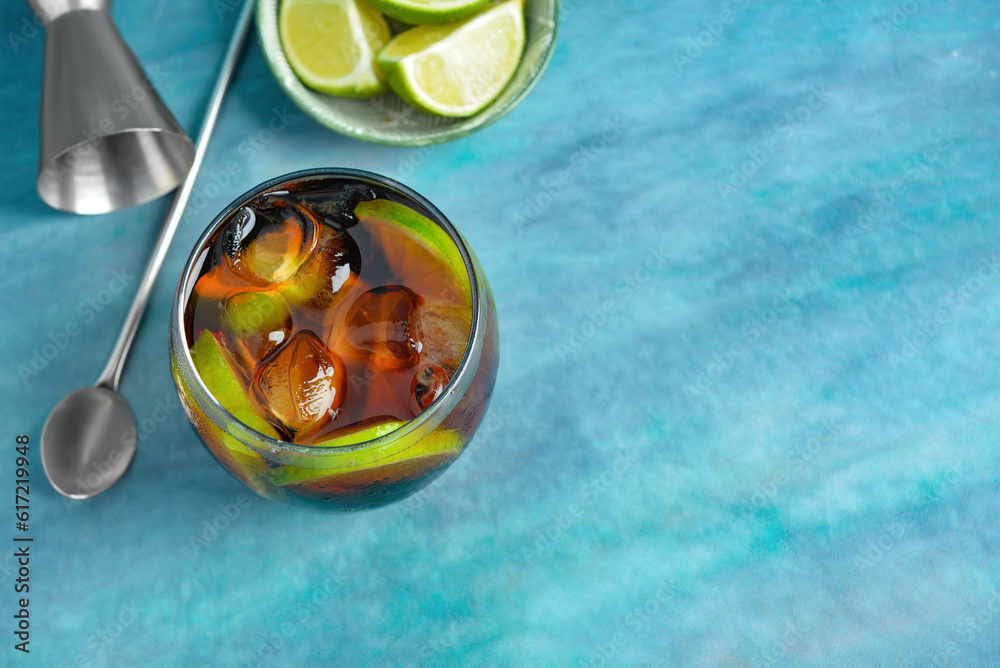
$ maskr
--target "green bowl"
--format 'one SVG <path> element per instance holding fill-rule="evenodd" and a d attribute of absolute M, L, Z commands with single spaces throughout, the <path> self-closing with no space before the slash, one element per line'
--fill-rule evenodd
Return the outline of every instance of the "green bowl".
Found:
<path fill-rule="evenodd" d="M 278 9 L 280 0 L 259 0 L 257 8 L 257 27 L 263 53 L 279 85 L 302 110 L 324 125 L 345 135 L 380 144 L 412 146 L 443 142 L 467 135 L 499 119 L 516 106 L 532 89 L 545 69 L 554 50 L 559 14 L 559 0 L 525 0 L 526 46 L 522 60 L 512 80 L 497 99 L 481 112 L 469 118 L 444 118 L 423 113 L 411 107 L 392 92 L 367 99 L 338 98 L 313 91 L 301 82 L 292 69 L 282 49 L 278 26 Z"/>

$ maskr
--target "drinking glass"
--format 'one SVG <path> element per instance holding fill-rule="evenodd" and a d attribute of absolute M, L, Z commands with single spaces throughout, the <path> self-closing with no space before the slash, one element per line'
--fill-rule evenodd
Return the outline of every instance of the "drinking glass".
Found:
<path fill-rule="evenodd" d="M 219 213 L 198 240 L 182 272 L 173 300 L 169 328 L 169 348 L 173 375 L 184 411 L 209 451 L 226 470 L 261 496 L 276 502 L 329 511 L 350 511 L 382 506 L 413 494 L 436 478 L 464 451 L 485 413 L 495 382 L 498 364 L 498 331 L 494 301 L 482 267 L 462 236 L 433 204 L 406 186 L 384 176 L 354 169 L 326 168 L 293 173 L 264 182 L 241 196 Z M 333 446 L 296 444 L 269 437 L 240 422 L 215 399 L 195 370 L 184 315 L 209 244 L 217 230 L 229 220 L 231 214 L 264 192 L 286 189 L 321 187 L 323 181 L 342 182 L 346 180 L 371 185 L 427 217 L 448 234 L 462 256 L 471 288 L 472 325 L 464 357 L 443 393 L 419 415 L 380 438 L 350 445 Z"/>

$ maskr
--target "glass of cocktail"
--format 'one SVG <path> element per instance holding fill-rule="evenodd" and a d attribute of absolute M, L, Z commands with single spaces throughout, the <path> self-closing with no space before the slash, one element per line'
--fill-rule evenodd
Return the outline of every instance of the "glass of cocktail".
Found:
<path fill-rule="evenodd" d="M 288 174 L 257 186 L 222 211 L 199 239 L 181 275 L 171 312 L 170 352 L 173 374 L 184 410 L 210 452 L 235 477 L 267 499 L 336 512 L 377 507 L 411 495 L 442 473 L 463 451 L 481 421 L 493 389 L 498 361 L 497 321 L 492 296 L 482 269 L 461 235 L 431 203 L 402 184 L 366 171 L 330 168 Z"/>

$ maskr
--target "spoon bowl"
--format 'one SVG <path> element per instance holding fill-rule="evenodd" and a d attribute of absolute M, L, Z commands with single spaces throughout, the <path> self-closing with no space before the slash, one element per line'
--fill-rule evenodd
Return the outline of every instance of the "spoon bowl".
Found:
<path fill-rule="evenodd" d="M 114 391 L 100 386 L 79 389 L 65 397 L 54 409 L 45 423 L 41 438 L 42 464 L 49 481 L 59 493 L 69 498 L 84 499 L 103 492 L 119 480 L 128 468 L 135 454 L 137 433 L 135 419 L 126 401 Z"/>

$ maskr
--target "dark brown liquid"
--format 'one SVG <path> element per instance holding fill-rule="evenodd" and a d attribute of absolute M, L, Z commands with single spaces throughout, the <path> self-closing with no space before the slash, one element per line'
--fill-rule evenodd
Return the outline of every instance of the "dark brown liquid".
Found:
<path fill-rule="evenodd" d="M 256 197 L 245 207 L 239 207 L 204 247 L 204 258 L 184 315 L 189 346 L 207 330 L 223 344 L 243 392 L 284 439 L 311 445 L 390 420 L 408 421 L 433 402 L 456 371 L 468 341 L 472 313 L 467 276 L 456 272 L 457 247 L 451 260 L 411 227 L 399 225 L 385 215 L 354 215 L 356 206 L 401 199 L 363 184 L 342 181 L 328 183 L 324 189 L 288 193 L 287 189 Z"/>

